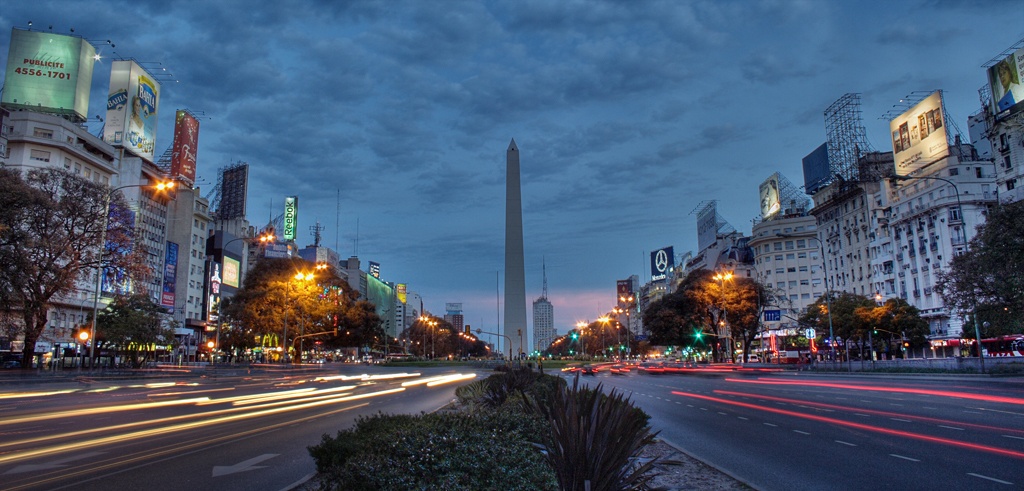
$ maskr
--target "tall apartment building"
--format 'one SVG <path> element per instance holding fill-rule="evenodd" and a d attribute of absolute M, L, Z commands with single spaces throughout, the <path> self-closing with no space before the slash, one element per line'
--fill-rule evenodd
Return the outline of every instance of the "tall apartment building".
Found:
<path fill-rule="evenodd" d="M 793 330 L 794 336 L 798 327 L 796 320 L 806 309 L 826 292 L 823 256 L 817 237 L 817 219 L 804 209 L 754 224 L 750 245 L 754 254 L 754 268 L 759 282 L 773 289 L 778 304 L 770 307 L 765 310 L 780 310 L 780 319 L 767 321 L 765 323 L 769 329 L 780 329 Z"/>
<path fill-rule="evenodd" d="M 177 248 L 177 265 L 174 276 L 174 289 L 169 300 L 173 299 L 173 317 L 183 328 L 195 331 L 204 326 L 205 316 L 203 305 L 205 278 L 206 244 L 213 222 L 208 202 L 200 193 L 199 188 L 187 189 L 177 190 L 175 199 L 170 211 L 170 221 L 174 226 L 169 227 L 168 247 Z M 169 279 L 165 276 L 165 283 Z"/>
<path fill-rule="evenodd" d="M 546 276 L 546 266 L 542 265 L 542 274 L 543 280 L 542 295 L 533 302 L 533 351 L 541 353 L 545 351 L 554 341 L 557 335 L 554 324 L 554 311 L 552 303 L 548 299 L 548 292 Z"/>

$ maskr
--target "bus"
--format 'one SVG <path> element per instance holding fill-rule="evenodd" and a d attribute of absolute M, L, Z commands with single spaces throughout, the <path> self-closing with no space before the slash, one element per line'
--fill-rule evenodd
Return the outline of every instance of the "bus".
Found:
<path fill-rule="evenodd" d="M 982 345 L 985 351 L 986 356 L 995 357 L 1024 357 L 1024 335 L 1019 334 L 1009 335 L 982 339 Z"/>

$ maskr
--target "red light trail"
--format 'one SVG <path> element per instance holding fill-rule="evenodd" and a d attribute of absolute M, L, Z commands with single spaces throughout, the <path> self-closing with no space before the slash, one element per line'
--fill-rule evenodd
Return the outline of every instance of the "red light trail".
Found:
<path fill-rule="evenodd" d="M 802 386 L 856 390 L 908 394 L 928 395 L 975 400 L 997 403 L 1024 405 L 1024 399 L 998 396 L 989 396 L 981 394 L 975 394 L 936 390 L 905 388 L 881 387 L 847 384 L 816 382 L 804 382 L 788 381 L 748 380 L 728 378 L 725 381 L 751 384 L 774 385 L 797 385 Z"/>

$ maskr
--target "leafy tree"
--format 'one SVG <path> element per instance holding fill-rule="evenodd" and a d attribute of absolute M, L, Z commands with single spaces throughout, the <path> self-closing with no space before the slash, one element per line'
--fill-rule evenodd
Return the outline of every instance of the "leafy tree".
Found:
<path fill-rule="evenodd" d="M 26 361 L 34 356 L 36 343 L 47 324 L 47 314 L 54 300 L 72 294 L 81 280 L 95 285 L 93 273 L 100 267 L 122 270 L 131 278 L 137 278 L 146 268 L 140 248 L 133 249 L 134 237 L 133 215 L 120 195 L 107 187 L 56 168 L 30 170 L 24 180 L 19 172 L 0 168 L 0 291 L 0 310 L 19 313 L 25 342 L 23 356 Z M 110 203 L 108 219 L 103 216 L 108 198 Z M 101 236 L 105 241 L 105 247 L 100 246 Z"/>
<path fill-rule="evenodd" d="M 121 355 L 127 359 L 133 368 L 140 368 L 150 355 L 155 355 L 155 344 L 165 343 L 173 337 L 172 331 L 163 326 L 162 321 L 165 316 L 164 308 L 154 303 L 145 293 L 126 296 L 117 296 L 104 310 L 99 312 L 97 327 L 97 342 L 103 345 L 114 347 Z"/>
<path fill-rule="evenodd" d="M 358 296 L 332 269 L 317 271 L 316 265 L 300 259 L 276 258 L 263 258 L 249 271 L 236 295 L 222 301 L 221 310 L 228 326 L 226 335 L 222 335 L 222 348 L 238 350 L 243 349 L 258 341 L 266 346 L 278 345 L 287 325 L 289 350 L 298 345 L 295 341 L 301 332 L 305 335 L 323 333 L 324 337 L 318 338 L 330 346 L 342 342 L 349 346 L 369 345 L 374 336 L 379 335 L 380 318 L 374 313 L 374 305 L 364 300 L 357 300 Z M 298 273 L 314 273 L 309 277 L 295 278 Z M 333 335 L 337 327 L 338 336 Z"/>
<path fill-rule="evenodd" d="M 980 319 L 990 324 L 982 335 L 986 336 L 1024 333 L 1024 319 L 1019 314 L 1024 311 L 1024 201 L 995 205 L 988 211 L 986 222 L 978 227 L 976 236 L 971 239 L 967 253 L 952 258 L 947 269 L 939 270 L 936 289 L 947 306 L 966 314 L 976 312 Z M 968 325 L 974 324 L 974 318 L 965 318 Z M 973 329 L 965 329 L 965 334 L 973 334 Z"/>
<path fill-rule="evenodd" d="M 859 338 L 866 334 L 866 330 L 870 325 L 870 320 L 856 312 L 859 307 L 872 308 L 876 306 L 875 301 L 871 298 L 865 296 L 847 292 L 832 292 L 825 293 L 832 296 L 830 303 L 824 295 L 808 306 L 805 312 L 799 319 L 800 323 L 813 326 L 826 337 L 829 332 L 829 308 L 831 308 L 831 315 L 832 331 L 837 340 Z"/>

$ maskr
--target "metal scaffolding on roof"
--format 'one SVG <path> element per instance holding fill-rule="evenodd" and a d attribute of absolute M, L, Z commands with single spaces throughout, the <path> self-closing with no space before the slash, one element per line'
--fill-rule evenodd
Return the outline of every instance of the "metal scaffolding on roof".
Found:
<path fill-rule="evenodd" d="M 846 93 L 824 111 L 826 127 L 827 145 L 831 176 L 838 176 L 847 181 L 857 181 L 859 177 L 858 164 L 860 157 L 869 152 L 874 151 L 867 139 L 865 128 L 862 121 L 862 115 L 860 93 Z"/>

